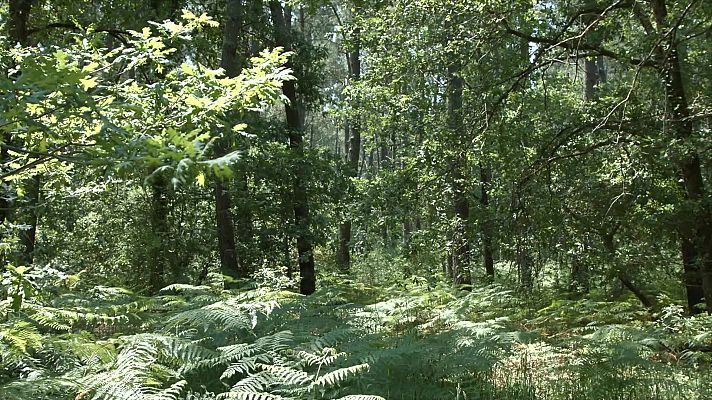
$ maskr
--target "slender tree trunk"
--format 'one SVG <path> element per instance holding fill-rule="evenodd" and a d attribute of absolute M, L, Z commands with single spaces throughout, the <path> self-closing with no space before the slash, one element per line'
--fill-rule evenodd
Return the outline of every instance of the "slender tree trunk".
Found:
<path fill-rule="evenodd" d="M 533 288 L 534 281 L 531 251 L 530 246 L 529 229 L 530 221 L 526 207 L 526 203 L 522 196 L 524 195 L 518 191 L 522 189 L 516 189 L 515 196 L 513 200 L 514 226 L 515 244 L 515 257 L 517 268 L 519 285 L 524 292 L 530 292 Z"/>
<path fill-rule="evenodd" d="M 342 273 L 349 273 L 351 261 L 350 258 L 350 250 L 351 234 L 352 224 L 350 220 L 346 220 L 339 224 L 339 237 L 337 253 L 337 264 Z"/>
<path fill-rule="evenodd" d="M 604 64 L 603 56 L 598 56 L 584 59 L 584 101 L 589 102 L 595 100 L 597 97 L 598 86 L 604 81 L 603 70 L 602 68 Z"/>
<path fill-rule="evenodd" d="M 239 275 L 244 277 L 248 276 L 254 272 L 255 264 L 251 261 L 256 257 L 253 251 L 254 243 L 253 235 L 254 229 L 251 196 L 248 172 L 244 168 L 240 168 L 237 172 L 235 182 L 235 186 L 237 193 L 236 206 L 237 208 L 235 217 L 237 230 L 236 235 L 237 240 L 235 246 L 236 255 Z"/>
<path fill-rule="evenodd" d="M 152 236 L 150 239 L 149 250 L 149 256 L 147 261 L 149 270 L 149 285 L 152 293 L 157 293 L 166 283 L 167 259 L 165 251 L 168 247 L 169 227 L 168 222 L 169 204 L 168 181 L 160 172 L 155 172 L 150 181 L 151 201 L 150 220 Z"/>
<path fill-rule="evenodd" d="M 349 153 L 350 145 L 350 132 L 351 134 L 350 126 L 347 121 L 344 125 L 344 159 L 348 164 L 349 160 L 349 156 L 350 152 Z"/>
<path fill-rule="evenodd" d="M 8 28 L 9 38 L 13 46 L 18 43 L 26 46 L 29 35 L 28 28 L 28 23 L 32 5 L 32 0 L 9 0 L 9 13 Z"/>
<path fill-rule="evenodd" d="M 600 84 L 604 82 L 605 76 L 603 56 L 588 57 L 584 61 L 584 74 L 583 97 L 584 103 L 589 103 L 598 99 L 598 88 Z M 569 290 L 573 292 L 579 290 L 585 293 L 589 292 L 590 288 L 590 275 L 588 263 L 586 262 L 585 257 L 578 253 L 574 255 L 571 267 L 571 278 L 569 284 Z M 584 15 L 584 21 L 587 26 L 595 21 L 595 15 Z M 586 252 L 586 244 L 584 244 L 584 255 Z M 589 3 L 589 7 L 595 4 Z M 592 43 L 595 45 L 601 44 L 599 43 Z"/>
<path fill-rule="evenodd" d="M 469 202 L 465 186 L 465 179 L 463 171 L 467 159 L 458 145 L 458 152 L 450 163 L 452 196 L 455 224 L 453 235 L 453 244 L 451 269 L 453 285 L 471 284 L 469 273 L 470 245 L 468 236 Z M 463 135 L 463 114 L 462 110 L 464 81 L 458 74 L 460 70 L 459 65 L 450 65 L 448 69 L 447 100 L 448 127 L 453 139 L 459 142 L 459 138 Z"/>
<path fill-rule="evenodd" d="M 633 283 L 630 276 L 627 271 L 625 265 L 619 266 L 619 260 L 617 256 L 617 246 L 615 240 L 615 236 L 617 228 L 616 228 L 609 232 L 598 232 L 600 236 L 605 250 L 611 262 L 617 271 L 616 276 L 623 286 L 633 293 L 645 308 L 652 308 L 655 304 L 655 299 L 647 294 Z"/>
<path fill-rule="evenodd" d="M 170 181 L 162 172 L 153 170 L 149 180 L 151 199 L 150 221 L 151 231 L 151 239 L 148 252 L 149 286 L 152 293 L 156 293 L 167 284 L 175 281 L 167 277 L 170 271 L 172 278 L 178 278 L 181 273 L 175 260 L 170 257 L 168 253 L 170 247 L 169 240 L 172 235 L 168 218 L 170 211 L 170 200 L 171 196 Z M 174 18 L 180 7 L 176 0 L 151 0 L 149 4 L 154 18 L 158 20 L 169 18 Z"/>
<path fill-rule="evenodd" d="M 699 265 L 696 264 L 698 259 L 694 242 L 684 237 L 681 240 L 681 250 L 684 274 L 683 279 L 685 285 L 687 301 L 688 311 L 690 315 L 698 314 L 700 311 L 696 306 L 704 301 L 704 294 L 700 277 Z"/>
<path fill-rule="evenodd" d="M 290 242 L 293 237 L 293 220 L 294 207 L 292 201 L 292 189 L 285 187 L 280 190 L 281 203 L 280 216 L 282 223 L 286 228 L 282 234 L 282 262 L 286 269 L 287 276 L 290 280 L 293 278 L 294 272 L 292 254 L 292 250 Z"/>
<path fill-rule="evenodd" d="M 354 177 L 358 176 L 359 159 L 361 152 L 361 127 L 357 116 L 347 124 L 347 140 L 345 140 L 345 149 L 348 159 L 348 171 L 349 177 Z M 339 225 L 339 237 L 337 253 L 337 264 L 342 272 L 349 272 L 351 264 L 350 253 L 352 224 L 351 219 L 347 218 Z M 349 72 L 349 83 L 353 84 L 359 81 L 361 77 L 360 34 L 359 27 L 354 29 L 352 38 L 353 42 L 353 47 L 347 56 L 347 60 Z M 355 2 L 356 8 L 357 13 L 360 6 L 359 1 Z"/>
<path fill-rule="evenodd" d="M 702 174 L 702 168 L 700 158 L 693 145 L 681 149 L 676 161 L 682 175 L 687 200 L 695 204 L 694 211 L 685 219 L 690 226 L 683 227 L 682 232 L 694 232 L 694 238 L 682 238 L 683 242 L 690 241 L 694 246 L 694 251 L 689 251 L 687 255 L 695 258 L 687 264 L 692 265 L 699 265 L 702 285 L 707 311 L 712 313 L 712 213 L 709 196 L 706 190 Z M 681 65 L 678 54 L 677 41 L 675 28 L 669 32 L 667 9 L 665 0 L 654 0 L 651 2 L 658 33 L 665 36 L 657 52 L 661 67 L 660 71 L 665 90 L 666 99 L 670 122 L 676 138 L 682 142 L 683 146 L 688 143 L 693 134 L 693 124 L 690 118 L 690 111 L 685 91 Z"/>
<path fill-rule="evenodd" d="M 246 274 L 240 262 L 236 248 L 234 224 L 231 210 L 232 202 L 228 181 L 218 178 L 215 184 L 215 203 L 218 246 L 221 264 L 221 270 L 224 275 L 235 278 L 243 278 Z M 225 71 L 226 76 L 234 77 L 240 74 L 242 61 L 238 50 L 243 18 L 243 7 L 242 0 L 227 0 L 226 7 L 226 16 L 223 33 L 223 40 L 220 65 Z M 221 139 L 215 146 L 215 155 L 219 157 L 228 154 L 231 143 L 230 132 L 225 132 L 226 136 Z"/>
<path fill-rule="evenodd" d="M 39 202 L 41 193 L 42 181 L 42 176 L 38 174 L 22 183 L 25 187 L 25 193 L 22 203 L 24 208 L 19 218 L 25 227 L 19 233 L 21 248 L 18 261 L 22 264 L 29 265 L 33 263 L 36 240 L 37 225 L 39 221 Z M 29 36 L 28 23 L 32 7 L 32 0 L 9 0 L 9 13 L 8 30 L 10 41 L 13 45 L 18 43 L 24 46 L 29 45 Z M 4 188 L 0 201 L 0 223 L 12 217 L 14 206 L 12 199 L 14 191 L 11 186 L 3 184 Z M 9 159 L 9 153 L 6 147 L 0 151 L 0 165 L 4 165 Z M 3 137 L 3 142 L 9 144 L 14 138 L 7 132 Z"/>
<path fill-rule="evenodd" d="M 622 272 L 617 275 L 619 280 L 623 285 L 625 287 L 632 292 L 645 308 L 653 308 L 655 304 L 651 297 L 650 297 L 637 287 L 632 282 L 629 276 Z"/>
<path fill-rule="evenodd" d="M 492 176 L 491 168 L 480 165 L 480 182 L 481 194 L 480 201 L 482 208 L 483 217 L 481 223 L 481 232 L 483 251 L 483 261 L 485 272 L 490 279 L 494 278 L 495 272 L 494 267 L 493 244 L 493 224 L 490 206 L 489 194 Z"/>
<path fill-rule="evenodd" d="M 285 106 L 285 110 L 290 149 L 293 153 L 295 162 L 293 174 L 293 207 L 295 220 L 298 261 L 300 273 L 300 293 L 308 295 L 314 293 L 316 285 L 315 264 L 313 254 L 313 246 L 310 235 L 310 220 L 304 161 L 303 134 L 303 119 L 300 115 L 300 105 L 294 81 L 288 81 L 283 84 L 282 91 L 284 95 L 289 101 Z M 269 7 L 274 29 L 275 44 L 282 47 L 287 51 L 292 51 L 292 44 L 290 38 L 291 33 L 284 11 L 280 2 L 276 0 L 269 0 Z M 289 61 L 287 67 L 292 67 Z"/>
<path fill-rule="evenodd" d="M 23 213 L 22 219 L 26 222 L 27 228 L 20 232 L 20 241 L 23 247 L 20 259 L 21 263 L 25 265 L 31 265 L 34 261 L 34 253 L 36 242 L 36 236 L 40 215 L 39 209 L 40 205 L 41 187 L 42 182 L 41 175 L 38 174 L 28 180 L 25 184 L 26 207 Z"/>
<path fill-rule="evenodd" d="M 455 214 L 455 224 L 453 235 L 452 276 L 454 285 L 459 285 L 471 283 L 469 272 L 470 254 L 470 245 L 468 236 L 469 207 L 469 203 L 463 183 L 465 178 L 459 171 L 454 171 L 453 178 L 453 207 Z"/>

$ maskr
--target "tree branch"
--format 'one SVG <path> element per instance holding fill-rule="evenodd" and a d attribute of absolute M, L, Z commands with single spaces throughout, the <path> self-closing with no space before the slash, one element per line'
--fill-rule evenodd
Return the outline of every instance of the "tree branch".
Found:
<path fill-rule="evenodd" d="M 56 23 L 51 23 L 40 27 L 36 27 L 28 30 L 28 35 L 32 35 L 46 30 L 53 29 L 66 29 L 75 31 L 84 30 L 76 24 L 72 23 L 64 23 L 58 22 Z M 107 33 L 114 37 L 120 41 L 125 45 L 128 45 L 128 41 L 126 40 L 125 36 L 131 36 L 130 32 L 124 30 L 107 28 L 97 28 L 91 30 L 94 32 L 100 32 Z"/>

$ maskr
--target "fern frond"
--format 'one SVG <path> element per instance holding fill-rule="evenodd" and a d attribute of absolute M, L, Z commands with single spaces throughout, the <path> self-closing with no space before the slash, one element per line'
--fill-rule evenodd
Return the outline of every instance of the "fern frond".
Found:
<path fill-rule="evenodd" d="M 325 348 L 331 348 L 335 347 L 341 343 L 350 339 L 354 336 L 356 332 L 352 329 L 337 329 L 325 333 L 313 340 L 313 341 L 309 346 L 312 350 L 317 351 L 321 351 Z"/>
<path fill-rule="evenodd" d="M 239 392 L 259 393 L 263 392 L 269 388 L 275 381 L 270 373 L 262 371 L 251 375 L 241 380 L 236 384 L 233 387 L 232 391 Z"/>
<path fill-rule="evenodd" d="M 42 337 L 36 327 L 28 322 L 24 321 L 20 321 L 10 324 L 6 324 L 0 325 L 0 344 L 4 343 L 8 346 L 3 352 L 3 358 L 5 362 L 23 356 L 29 356 L 29 351 L 33 349 L 39 349 L 42 345 Z"/>
<path fill-rule="evenodd" d="M 167 321 L 167 328 L 170 329 L 182 325 L 204 327 L 204 328 L 211 325 L 224 330 L 251 330 L 256 326 L 258 314 L 268 315 L 278 306 L 277 302 L 273 301 L 253 303 L 242 303 L 235 299 L 227 299 L 229 300 L 220 301 L 195 309 L 186 310 L 174 316 Z"/>
<path fill-rule="evenodd" d="M 320 355 L 310 353 L 305 351 L 301 351 L 297 353 L 298 356 L 307 362 L 308 365 L 317 365 L 321 366 L 334 364 L 337 360 L 345 356 L 347 354 L 337 352 L 336 349 L 330 348 L 323 348 Z"/>
<path fill-rule="evenodd" d="M 176 382 L 169 387 L 149 396 L 148 400 L 177 400 L 187 383 L 185 380 L 181 380 Z"/>
<path fill-rule="evenodd" d="M 248 400 L 279 400 L 283 398 L 280 396 L 262 392 L 253 392 L 242 391 L 238 392 L 229 392 L 222 394 L 218 395 L 217 399 L 225 399 Z"/>
<path fill-rule="evenodd" d="M 369 368 L 369 364 L 364 363 L 348 367 L 338 369 L 325 374 L 317 378 L 312 384 L 312 386 L 333 386 L 344 381 L 351 376 L 361 372 Z"/>
<path fill-rule="evenodd" d="M 219 378 L 222 381 L 229 379 L 238 374 L 245 374 L 256 369 L 258 360 L 255 358 L 245 358 L 247 359 L 242 359 L 235 363 L 229 365 Z"/>
<path fill-rule="evenodd" d="M 260 364 L 259 367 L 266 372 L 273 376 L 278 384 L 285 385 L 300 385 L 306 383 L 310 380 L 310 375 L 303 371 L 284 366 L 274 365 Z"/>

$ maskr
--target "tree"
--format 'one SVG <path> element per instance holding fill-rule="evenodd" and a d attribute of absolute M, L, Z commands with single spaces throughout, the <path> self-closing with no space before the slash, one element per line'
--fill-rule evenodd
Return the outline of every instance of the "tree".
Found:
<path fill-rule="evenodd" d="M 300 274 L 300 293 L 308 295 L 315 291 L 316 283 L 315 266 L 312 241 L 310 234 L 310 220 L 309 207 L 304 169 L 303 121 L 304 117 L 297 94 L 295 81 L 288 81 L 283 84 L 282 91 L 287 101 L 285 105 L 286 125 L 290 148 L 294 160 L 292 195 L 292 201 L 294 213 L 299 268 Z M 290 38 L 292 33 L 291 26 L 291 12 L 287 12 L 278 1 L 270 0 L 269 6 L 273 27 L 274 43 L 288 52 L 293 50 Z M 292 68 L 289 62 L 286 67 Z"/>
<path fill-rule="evenodd" d="M 225 181 L 218 179 L 215 184 L 215 202 L 218 242 L 221 266 L 224 274 L 233 278 L 244 278 L 247 274 L 236 250 L 233 218 L 230 208 L 232 203 L 230 193 Z M 241 54 L 238 50 L 242 31 L 243 19 L 243 7 L 242 0 L 227 0 L 226 5 L 226 14 L 223 32 L 223 40 L 220 65 L 228 77 L 238 76 L 242 68 Z M 224 133 L 224 137 L 216 145 L 215 153 L 218 158 L 226 155 L 228 151 L 228 147 L 232 142 L 230 138 L 230 133 Z"/>
<path fill-rule="evenodd" d="M 361 149 L 361 123 L 357 117 L 350 120 L 345 129 L 345 135 L 344 139 L 348 170 L 347 177 L 354 178 L 358 176 L 359 165 Z M 350 50 L 346 52 L 346 61 L 349 73 L 349 85 L 357 85 L 361 77 L 361 47 L 360 28 L 357 24 L 352 31 Z M 352 236 L 352 223 L 350 219 L 347 219 L 340 223 L 337 255 L 337 263 L 343 272 L 348 272 L 351 264 L 350 247 Z M 352 18 L 358 18 L 361 12 L 362 5 L 360 0 L 354 0 L 354 6 L 355 14 Z"/>

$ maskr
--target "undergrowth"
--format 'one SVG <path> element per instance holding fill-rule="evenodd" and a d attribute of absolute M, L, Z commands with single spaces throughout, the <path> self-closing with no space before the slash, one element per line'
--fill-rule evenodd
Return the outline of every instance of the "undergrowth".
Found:
<path fill-rule="evenodd" d="M 591 297 L 577 300 L 554 300 L 544 307 L 495 284 L 459 291 L 423 278 L 408 278 L 389 287 L 376 287 L 332 277 L 328 285 L 308 297 L 269 288 L 223 290 L 219 278 L 203 286 L 171 285 L 154 297 L 141 297 L 125 289 L 104 287 L 76 288 L 80 279 L 48 270 L 34 271 L 11 267 L 5 272 L 0 314 L 0 399 L 144 399 L 149 400 L 284 399 L 332 399 L 355 400 L 402 399 L 711 399 L 712 318 L 706 316 L 686 317 L 681 307 L 671 305 L 651 314 L 632 300 L 609 302 Z"/>

